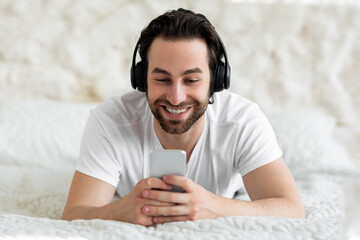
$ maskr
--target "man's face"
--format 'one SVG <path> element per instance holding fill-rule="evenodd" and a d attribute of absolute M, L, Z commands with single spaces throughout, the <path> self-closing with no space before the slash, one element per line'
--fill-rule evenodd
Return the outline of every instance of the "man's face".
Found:
<path fill-rule="evenodd" d="M 208 104 L 209 98 L 210 76 L 209 71 L 207 45 L 203 40 L 197 39 L 172 41 L 161 38 L 156 38 L 153 42 L 148 53 L 147 92 L 147 96 L 150 108 L 156 119 L 164 131 L 173 134 L 181 134 L 187 132 L 193 125 L 196 121 L 202 117 Z"/>

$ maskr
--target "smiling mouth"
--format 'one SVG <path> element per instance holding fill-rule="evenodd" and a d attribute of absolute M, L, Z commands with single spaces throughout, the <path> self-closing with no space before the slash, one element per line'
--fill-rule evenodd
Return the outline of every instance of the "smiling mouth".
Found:
<path fill-rule="evenodd" d="M 166 111 L 172 114 L 176 115 L 186 112 L 188 108 L 176 109 L 169 107 L 165 106 L 163 107 L 167 110 Z"/>

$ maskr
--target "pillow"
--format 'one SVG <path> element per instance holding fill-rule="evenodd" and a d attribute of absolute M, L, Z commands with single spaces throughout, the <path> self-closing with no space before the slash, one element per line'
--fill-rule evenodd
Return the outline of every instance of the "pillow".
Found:
<path fill-rule="evenodd" d="M 95 107 L 95 104 L 86 104 L 58 102 L 46 99 L 32 99 L 28 100 L 16 99 L 2 99 L 0 105 L 0 163 L 5 164 L 28 166 L 36 166 L 56 168 L 61 167 L 66 167 L 73 168 L 78 157 L 82 133 L 88 116 L 91 109 Z"/>
<path fill-rule="evenodd" d="M 50 168 L 62 168 L 66 167 L 73 169 L 78 157 L 82 133 L 90 111 L 95 107 L 96 103 L 87 104 L 58 102 L 46 99 L 32 99 L 28 100 L 16 99 L 2 99 L 0 103 L 0 163 L 27 166 L 40 166 Z M 333 133 L 336 126 L 336 119 L 321 111 L 312 109 L 292 110 L 287 109 L 273 112 L 267 115 L 273 127 L 280 146 L 284 154 L 283 158 L 293 173 L 315 171 L 334 171 L 339 172 L 351 169 L 351 161 L 344 146 L 334 140 Z"/>
<path fill-rule="evenodd" d="M 352 161 L 345 147 L 335 140 L 334 136 L 334 132 L 337 122 L 335 118 L 317 109 L 283 109 L 267 114 L 268 118 L 274 129 L 279 144 L 284 154 L 283 156 L 284 160 L 293 174 L 317 171 L 334 172 L 343 172 L 353 169 Z"/>

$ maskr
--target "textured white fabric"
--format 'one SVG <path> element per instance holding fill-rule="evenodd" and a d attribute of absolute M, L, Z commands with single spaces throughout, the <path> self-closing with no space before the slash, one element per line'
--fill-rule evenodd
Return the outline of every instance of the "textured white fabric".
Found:
<path fill-rule="evenodd" d="M 323 171 L 340 173 L 345 172 L 353 167 L 350 157 L 345 146 L 340 144 L 334 136 L 334 132 L 336 128 L 337 123 L 335 118 L 318 109 L 282 109 L 284 110 L 271 112 L 268 117 L 275 131 L 280 146 L 284 153 L 283 159 L 294 174 L 312 171 Z"/>
<path fill-rule="evenodd" d="M 257 105 L 246 99 L 226 91 L 214 94 L 214 104 L 208 105 L 205 115 L 205 127 L 191 154 L 187 167 L 186 176 L 213 193 L 224 197 L 233 198 L 238 191 L 244 192 L 241 176 L 255 169 L 279 158 L 282 154 L 279 148 L 273 131 L 268 121 Z M 81 147 L 80 157 L 76 169 L 81 172 L 109 183 L 116 187 L 120 197 L 125 197 L 139 181 L 148 176 L 148 166 L 150 151 L 156 149 L 163 149 L 155 133 L 153 126 L 153 116 L 148 105 L 145 93 L 133 91 L 123 96 L 113 98 L 93 110 L 85 129 Z"/>
<path fill-rule="evenodd" d="M 202 220 L 191 222 L 180 222 L 147 227 L 113 221 L 93 220 L 78 220 L 70 222 L 59 220 L 63 211 L 80 146 L 81 133 L 85 125 L 88 113 L 95 106 L 55 102 L 47 100 L 31 100 L 1 99 L 0 110 L 0 239 L 200 239 L 346 239 L 342 229 L 342 219 L 347 217 L 343 211 L 345 200 L 343 199 L 342 186 L 347 186 L 347 179 L 352 176 L 359 181 L 353 170 L 349 168 L 343 168 L 339 171 L 330 170 L 330 166 L 348 165 L 349 158 L 334 158 L 325 162 L 326 154 L 317 154 L 315 148 L 307 148 L 305 139 L 330 137 L 331 124 L 332 118 L 321 112 L 312 110 L 298 116 L 296 120 L 309 126 L 304 128 L 297 124 L 289 124 L 294 120 L 289 110 L 268 114 L 284 153 L 284 159 L 293 166 L 294 174 L 306 210 L 306 220 L 269 217 L 230 217 L 211 220 Z M 328 145 L 326 141 L 322 141 L 322 152 L 329 152 L 335 154 L 342 154 L 341 145 Z M 355 231 L 359 226 L 352 225 L 358 216 L 353 215 L 350 222 L 346 222 L 345 228 L 352 227 Z M 302 134 L 290 134 L 287 139 L 277 132 L 300 131 L 300 126 Z M 347 206 L 349 212 L 353 213 L 359 202 L 358 198 L 351 201 L 354 205 Z M 301 164 L 300 159 L 294 160 L 301 155 L 307 164 Z M 308 171 L 311 162 L 315 167 L 312 172 Z M 325 125 L 330 128 L 322 129 Z"/>

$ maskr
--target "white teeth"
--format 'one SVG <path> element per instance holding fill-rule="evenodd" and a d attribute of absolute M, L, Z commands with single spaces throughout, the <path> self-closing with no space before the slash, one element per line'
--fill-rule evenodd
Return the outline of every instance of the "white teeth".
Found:
<path fill-rule="evenodd" d="M 167 107 L 166 106 L 166 110 L 172 114 L 178 114 L 182 113 L 186 111 L 186 108 L 182 109 L 174 109 Z"/>

